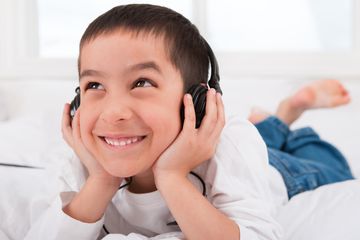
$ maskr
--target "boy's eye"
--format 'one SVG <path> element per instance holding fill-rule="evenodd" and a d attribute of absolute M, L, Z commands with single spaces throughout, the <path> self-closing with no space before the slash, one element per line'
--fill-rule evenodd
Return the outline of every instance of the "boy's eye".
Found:
<path fill-rule="evenodd" d="M 155 85 L 148 79 L 144 78 L 141 78 L 136 81 L 135 82 L 133 87 L 135 88 L 140 87 L 151 87 Z"/>
<path fill-rule="evenodd" d="M 92 89 L 104 89 L 102 85 L 100 83 L 96 82 L 91 82 L 87 83 L 85 90 Z"/>

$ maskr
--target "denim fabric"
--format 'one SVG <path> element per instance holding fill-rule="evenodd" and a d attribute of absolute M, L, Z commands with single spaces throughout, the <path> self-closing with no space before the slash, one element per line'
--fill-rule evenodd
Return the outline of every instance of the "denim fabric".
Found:
<path fill-rule="evenodd" d="M 333 146 L 327 142 L 323 141 L 313 129 L 308 127 L 291 131 L 288 126 L 276 117 L 272 116 L 255 125 L 263 138 L 268 148 L 269 163 L 279 171 L 285 183 L 288 193 L 289 199 L 295 195 L 302 192 L 315 189 L 320 186 L 341 181 L 349 180 L 354 178 L 347 162 L 343 155 Z"/>

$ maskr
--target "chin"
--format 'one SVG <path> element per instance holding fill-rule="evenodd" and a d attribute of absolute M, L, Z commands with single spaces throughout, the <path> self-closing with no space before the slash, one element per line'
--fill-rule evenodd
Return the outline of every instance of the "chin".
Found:
<path fill-rule="evenodd" d="M 133 176 L 137 174 L 137 172 L 136 170 L 126 169 L 122 169 L 124 168 L 119 169 L 114 167 L 108 167 L 110 166 L 105 167 L 104 165 L 105 170 L 110 174 L 116 177 L 127 178 Z"/>
<path fill-rule="evenodd" d="M 129 166 L 129 165 L 125 167 L 123 165 L 119 165 L 119 162 L 115 163 L 117 164 L 111 163 L 113 164 L 103 164 L 104 169 L 110 174 L 116 177 L 126 178 L 134 176 L 138 174 L 142 171 L 142 170 L 137 167 L 136 165 L 134 166 Z"/>

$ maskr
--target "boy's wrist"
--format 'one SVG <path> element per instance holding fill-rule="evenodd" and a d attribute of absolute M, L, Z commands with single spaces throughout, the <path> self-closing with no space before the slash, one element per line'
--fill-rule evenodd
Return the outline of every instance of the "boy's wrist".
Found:
<path fill-rule="evenodd" d="M 154 178 L 157 189 L 161 192 L 161 191 L 166 189 L 166 188 L 170 187 L 170 188 L 175 184 L 181 183 L 182 181 L 187 179 L 187 174 L 179 171 L 158 171 L 155 175 L 154 173 Z"/>
<path fill-rule="evenodd" d="M 122 178 L 110 176 L 104 176 L 90 175 L 87 179 L 86 181 L 92 185 L 95 186 L 97 186 L 103 189 L 114 190 L 118 190 L 122 181 Z"/>

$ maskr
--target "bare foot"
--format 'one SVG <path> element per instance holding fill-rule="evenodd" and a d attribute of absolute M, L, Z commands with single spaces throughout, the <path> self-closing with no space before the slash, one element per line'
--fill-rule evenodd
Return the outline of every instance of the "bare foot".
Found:
<path fill-rule="evenodd" d="M 320 80 L 313 82 L 297 91 L 295 94 L 287 98 L 280 103 L 275 115 L 289 125 L 299 118 L 303 112 L 310 109 L 323 108 L 330 108 L 340 106 L 346 104 L 350 102 L 350 97 L 348 92 L 341 83 L 337 80 Z"/>
<path fill-rule="evenodd" d="M 256 124 L 262 121 L 271 115 L 271 114 L 257 107 L 253 107 L 251 110 L 250 114 L 248 118 L 248 119 L 251 123 Z"/>

